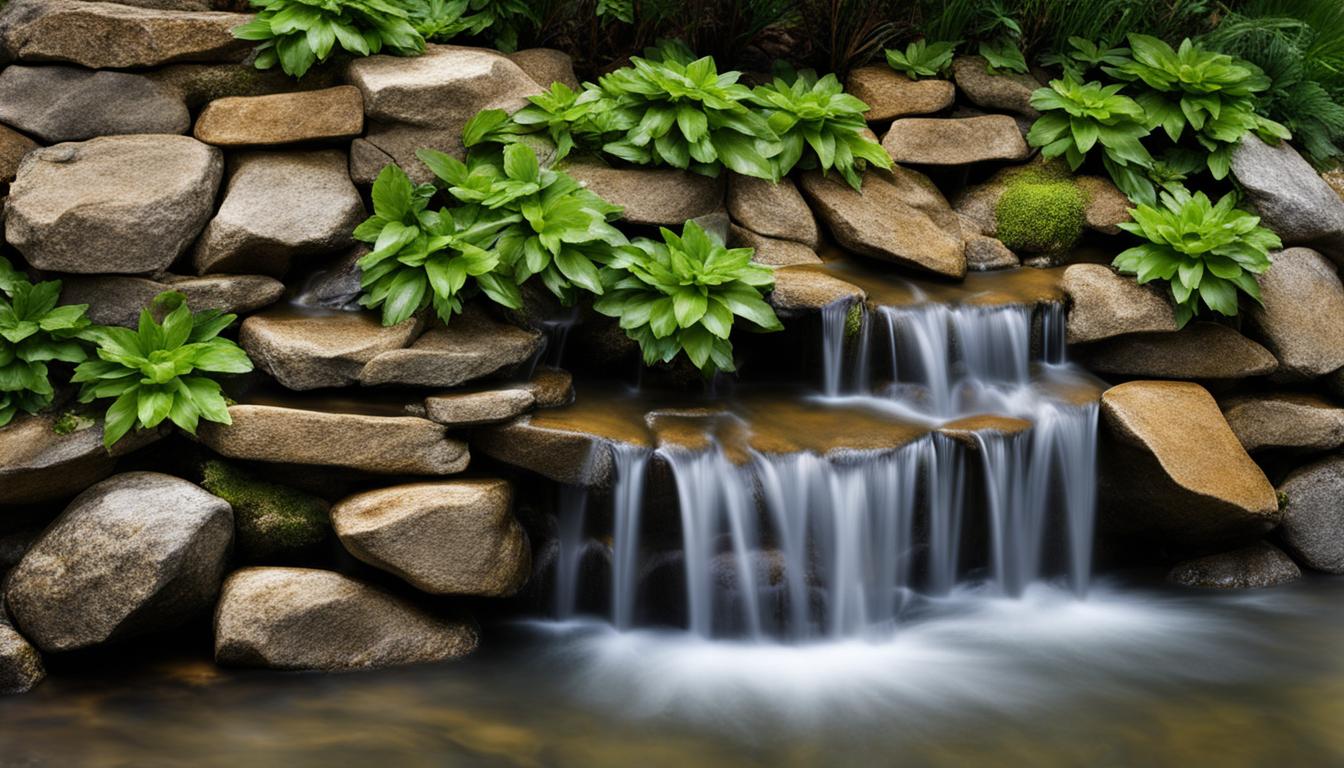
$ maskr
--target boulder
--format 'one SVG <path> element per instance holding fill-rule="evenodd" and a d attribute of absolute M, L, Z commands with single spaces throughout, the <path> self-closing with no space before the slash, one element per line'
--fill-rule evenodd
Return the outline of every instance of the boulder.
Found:
<path fill-rule="evenodd" d="M 185 63 L 169 65 L 146 73 L 152 79 L 174 88 L 181 93 L 189 107 L 194 113 L 216 99 L 235 97 L 251 97 L 323 89 L 340 84 L 340 67 L 314 67 L 298 81 L 283 72 L 280 67 L 264 70 L 233 64 L 209 64 Z"/>
<path fill-rule="evenodd" d="M 1241 379 L 1273 373 L 1278 367 L 1277 361 L 1268 350 L 1226 326 L 1212 322 L 1196 321 L 1177 332 L 1132 334 L 1104 340 L 1078 350 L 1078 358 L 1095 373 L 1178 379 Z"/>
<path fill-rule="evenodd" d="M 143 75 L 118 72 L 96 71 L 64 66 L 11 66 L 0 72 L 0 121 L 49 143 L 84 140 L 105 135 L 141 134 L 184 134 L 190 126 L 190 116 L 180 93 Z"/>
<path fill-rule="evenodd" d="M 424 55 L 410 58 L 382 55 L 353 59 L 347 66 L 345 80 L 361 90 L 369 126 L 364 140 L 400 164 L 416 182 L 428 182 L 435 177 L 415 156 L 416 149 L 431 148 L 461 157 L 465 155 L 460 133 L 468 120 L 484 109 L 502 109 L 510 113 L 527 105 L 527 98 L 544 90 L 521 68 L 502 54 L 491 50 L 445 45 L 429 45 Z"/>
<path fill-rule="evenodd" d="M 1221 404 L 1225 418 L 1247 451 L 1282 448 L 1306 451 L 1326 451 L 1344 446 L 1344 408 L 1319 395 L 1303 393 L 1269 393 L 1232 397 Z"/>
<path fill-rule="evenodd" d="M 9 58 L 24 62 L 53 61 L 68 62 L 92 69 L 150 68 L 173 62 L 240 62 L 254 44 L 233 37 L 232 29 L 251 20 L 251 15 L 144 8 L 108 2 L 85 2 L 78 0 L 12 0 L 0 15 L 0 42 Z"/>
<path fill-rule="evenodd" d="M 28 639 L 45 652 L 70 651 L 178 625 L 210 608 L 218 592 L 234 532 L 230 504 L 184 480 L 150 471 L 119 474 L 92 486 L 75 499 L 35 543 L 9 577 L 6 596 L 12 618 Z"/>
<path fill-rule="evenodd" d="M 249 317 L 242 324 L 239 336 L 240 343 L 259 368 L 289 389 L 306 390 L 355 384 L 367 363 L 382 353 L 408 346 L 424 326 L 417 316 L 394 326 L 384 327 L 374 313 L 313 310 L 292 311 L 283 308 Z"/>
<path fill-rule="evenodd" d="M 1073 178 L 1074 183 L 1080 188 L 1086 199 L 1084 213 L 1086 226 L 1091 230 L 1109 235 L 1120 235 L 1123 231 L 1118 225 L 1132 220 L 1129 212 L 1133 205 L 1126 195 L 1108 179 L 1098 176 L 1081 175 Z"/>
<path fill-rule="evenodd" d="M 1211 589 L 1250 589 L 1276 586 L 1300 580 L 1303 575 L 1296 564 L 1279 549 L 1264 541 L 1253 545 L 1231 551 L 1199 558 L 1180 563 L 1171 570 L 1167 577 L 1170 582 L 1188 587 Z"/>
<path fill-rule="evenodd" d="M 342 500 L 332 508 L 331 517 L 337 536 L 348 551 L 360 560 L 394 574 L 420 590 L 431 594 L 500 597 L 512 596 L 526 583 L 531 567 L 529 540 L 512 512 L 510 485 L 504 480 L 467 480 L 451 482 L 416 483 L 369 491 Z"/>
<path fill-rule="evenodd" d="M 1283 500 L 1283 522 L 1280 532 L 1282 543 L 1298 561 L 1310 568 L 1334 574 L 1344 574 L 1344 456 L 1334 455 L 1298 469 L 1291 473 L 1277 489 Z"/>
<path fill-rule="evenodd" d="M 235 465 L 219 460 L 209 460 L 202 466 L 202 487 L 228 502 L 233 510 L 235 529 L 235 546 L 238 558 L 245 562 L 280 562 L 304 556 L 328 540 L 331 530 L 328 503 L 321 498 L 292 487 L 259 479 Z"/>
<path fill-rule="evenodd" d="M 861 302 L 867 297 L 861 288 L 817 269 L 803 268 L 783 268 L 776 271 L 775 287 L 768 298 L 771 305 L 778 311 L 784 313 L 802 313 L 819 311 L 824 307 L 839 302 Z"/>
<path fill-rule="evenodd" d="M 508 58 L 544 89 L 549 89 L 553 83 L 560 82 L 575 91 L 579 91 L 581 84 L 575 74 L 571 57 L 563 51 L 547 48 L 532 48 L 505 54 Z"/>
<path fill-rule="evenodd" d="M 531 359 L 541 351 L 543 337 L 537 332 L 494 320 L 478 310 L 468 309 L 446 326 L 436 327 L 426 332 L 407 348 L 382 352 L 369 361 L 359 373 L 359 382 L 366 385 L 392 384 L 433 387 L 450 387 L 494 374 Z"/>
<path fill-rule="evenodd" d="M 3 125 L 0 125 L 0 189 L 12 182 L 23 158 L 27 153 L 41 146 L 27 137 Z"/>
<path fill-rule="evenodd" d="M 848 251 L 947 276 L 960 278 L 966 274 L 966 263 L 959 221 L 941 194 L 928 178 L 916 172 L 897 167 L 891 173 L 871 169 L 864 174 L 863 192 L 856 192 L 835 174 L 827 178 L 816 171 L 805 172 L 801 177 L 802 189 L 839 244 Z"/>
<path fill-rule="evenodd" d="M 351 249 L 354 245 L 353 230 L 367 216 L 361 198 L 348 174 L 348 160 L 340 150 L 321 150 L 309 152 L 245 152 L 231 157 L 229 177 L 218 212 L 205 229 L 195 248 L 194 263 L 199 273 L 226 272 L 283 275 L 295 259 Z"/>
<path fill-rule="evenodd" d="M 685 221 L 715 212 L 722 207 L 724 196 L 723 184 L 720 180 L 675 169 L 612 168 L 600 159 L 569 157 L 560 168 L 606 201 L 624 207 L 623 220 L 629 223 L 666 226 L 680 230 Z"/>
<path fill-rule="evenodd" d="M 150 277 L 103 275 L 65 277 L 60 302 L 67 304 L 88 304 L 87 316 L 96 324 L 116 325 L 133 328 L 137 326 L 139 314 L 159 294 L 165 291 L 175 291 L 183 294 L 194 311 L 213 309 L 231 313 L 247 313 L 276 302 L 285 290 L 283 283 L 271 277 L 256 275 L 212 275 L 201 277 L 181 276 L 164 273 Z"/>
<path fill-rule="evenodd" d="M 1232 173 L 1245 191 L 1248 200 L 1261 216 L 1262 224 L 1277 233 L 1286 245 L 1300 245 L 1316 247 L 1326 253 L 1338 264 L 1344 264 L 1344 202 L 1287 141 L 1272 147 L 1251 133 L 1242 139 L 1233 152 L 1231 163 Z"/>
<path fill-rule="evenodd" d="M 850 74 L 846 83 L 846 91 L 867 104 L 870 108 L 865 114 L 865 119 L 870 122 L 880 122 L 911 115 L 923 115 L 938 112 L 952 105 L 955 99 L 956 88 L 951 81 L 936 79 L 926 79 L 914 81 L 884 65 L 875 65 L 856 68 Z"/>
<path fill-rule="evenodd" d="M 1276 493 L 1262 471 L 1249 457 L 1222 416 L 1212 396 L 1202 386 L 1186 382 L 1132 381 L 1105 391 L 1100 399 L 1106 439 L 1102 443 L 1100 491 L 1102 506 L 1101 528 L 1110 532 L 1160 541 L 1163 545 L 1180 550 L 1204 550 L 1241 539 L 1259 537 L 1277 525 L 1280 515 Z"/>
<path fill-rule="evenodd" d="M 350 166 L 349 170 L 352 181 L 358 185 L 365 186 L 371 186 L 376 180 L 382 169 L 397 162 L 393 157 L 372 143 L 362 138 L 357 138 L 352 141 L 350 149 Z"/>
<path fill-rule="evenodd" d="M 952 201 L 953 208 L 975 226 L 979 233 L 988 236 L 999 236 L 998 207 L 1004 193 L 1015 180 L 1021 183 L 1052 186 L 1062 184 L 1072 185 L 1077 191 L 1082 202 L 1082 224 L 1088 229 L 1105 234 L 1115 235 L 1121 232 L 1118 224 L 1129 220 L 1129 200 L 1109 180 L 1102 177 L 1085 175 L 1074 176 L 1068 171 L 1067 166 L 1057 161 L 1036 161 L 1023 166 L 1014 166 L 1001 169 L 984 182 L 967 186 Z"/>
<path fill-rule="evenodd" d="M 1032 119 L 1038 117 L 1040 113 L 1030 105 L 1030 96 L 1042 85 L 1031 75 L 1014 73 L 992 74 L 988 68 L 988 63 L 981 55 L 957 56 L 953 62 L 953 76 L 957 87 L 974 104 L 985 109 L 1007 111 Z"/>
<path fill-rule="evenodd" d="M 519 387 L 474 392 L 448 393 L 430 396 L 425 399 L 425 416 L 433 421 L 453 427 L 475 426 L 507 421 L 532 409 L 536 404 L 536 396 L 531 390 Z"/>
<path fill-rule="evenodd" d="M 727 207 L 733 221 L 742 227 L 762 236 L 798 242 L 814 249 L 820 247 L 820 235 L 813 214 L 792 180 L 788 178 L 775 182 L 730 173 L 727 196 Z"/>
<path fill-rule="evenodd" d="M 1344 286 L 1334 266 L 1317 252 L 1304 248 L 1290 248 L 1272 256 L 1273 263 L 1269 271 L 1256 277 L 1261 289 L 1261 303 L 1249 302 L 1249 317 L 1256 336 L 1275 354 L 1281 365 L 1281 373 L 1293 378 L 1306 379 L 1325 375 L 1344 366 Z"/>
<path fill-rule="evenodd" d="M 896 163 L 932 165 L 961 165 L 989 161 L 1019 161 L 1027 158 L 1029 150 L 1014 120 L 1006 115 L 987 115 L 979 117 L 957 118 L 905 118 L 894 121 L 882 140 L 882 146 Z"/>
<path fill-rule="evenodd" d="M 112 473 L 116 458 L 158 440 L 164 430 L 141 430 L 130 433 L 108 450 L 104 448 L 102 422 L 98 419 L 67 434 L 58 434 L 55 429 L 57 415 L 48 413 L 29 416 L 20 415 L 0 430 L 0 506 L 43 503 L 69 498 Z"/>
<path fill-rule="evenodd" d="M 45 677 L 45 670 L 39 653 L 14 628 L 4 621 L 3 611 L 0 611 L 0 694 L 10 694 L 27 692 L 40 683 Z"/>
<path fill-rule="evenodd" d="M 493 459 L 534 472 L 557 482 L 566 484 L 604 487 L 610 484 L 613 471 L 611 451 L 605 438 L 595 434 L 534 424 L 532 417 L 526 415 L 505 424 L 484 427 L 473 435 L 472 447 Z"/>
<path fill-rule="evenodd" d="M 730 226 L 728 243 L 731 248 L 745 247 L 754 249 L 752 261 L 759 264 L 777 267 L 804 264 L 821 264 L 822 260 L 812 248 L 799 242 L 766 237 L 734 224 Z"/>
<path fill-rule="evenodd" d="M 519 385 L 532 393 L 538 408 L 550 408 L 562 406 L 571 402 L 574 397 L 573 379 L 570 373 L 562 369 L 550 367 L 538 367 L 529 381 Z"/>
<path fill-rule="evenodd" d="M 233 405 L 228 408 L 233 424 L 202 423 L 198 436 L 207 447 L 228 458 L 275 463 L 341 467 L 377 474 L 448 475 L 463 471 L 469 463 L 467 444 L 446 437 L 446 427 L 426 419 L 409 416 L 385 416 L 329 412 L 263 405 Z"/>
<path fill-rule="evenodd" d="M 479 636 L 473 622 L 439 617 L 396 595 L 333 572 L 309 568 L 246 568 L 231 574 L 223 587 L 215 618 L 215 660 L 222 665 L 291 669 L 338 670 L 436 662 L 463 657 L 476 649 Z"/>
<path fill-rule="evenodd" d="M 1017 255 L 997 238 L 976 234 L 971 234 L 963 240 L 968 271 L 984 271 L 1014 268 L 1022 265 Z"/>
<path fill-rule="evenodd" d="M 1063 271 L 1062 286 L 1072 305 L 1067 318 L 1067 341 L 1071 344 L 1091 342 L 1129 334 L 1151 332 L 1174 332 L 1178 330 L 1174 307 L 1166 291 L 1155 284 L 1140 285 L 1131 277 L 1120 275 L 1107 266 L 1096 264 L 1073 264 Z"/>
<path fill-rule="evenodd" d="M 63 143 L 27 154 L 20 166 L 4 212 L 5 237 L 33 267 L 47 271 L 78 273 L 144 273 L 165 270 L 198 236 L 213 210 L 214 198 L 224 168 L 221 152 L 186 136 L 141 135 L 102 137 L 79 143 Z"/>
<path fill-rule="evenodd" d="M 247 146 L 265 146 L 347 139 L 359 136 L 364 130 L 363 97 L 360 91 L 352 86 L 344 85 L 323 90 L 255 96 L 225 97 L 210 102 L 197 119 L 193 133 L 197 139 L 208 144 L 230 147 Z"/>

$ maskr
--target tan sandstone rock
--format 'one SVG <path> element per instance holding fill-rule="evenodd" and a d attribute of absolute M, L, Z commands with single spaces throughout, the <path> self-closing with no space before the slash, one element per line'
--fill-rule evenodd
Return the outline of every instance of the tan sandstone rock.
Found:
<path fill-rule="evenodd" d="M 1139 285 L 1133 278 L 1120 275 L 1107 266 L 1095 264 L 1073 264 L 1064 270 L 1062 285 L 1072 304 L 1067 321 L 1067 339 L 1070 344 L 1086 343 L 1133 333 L 1154 332 L 1173 332 L 1178 329 L 1174 307 L 1165 290 L 1155 284 Z"/>
<path fill-rule="evenodd" d="M 914 81 L 884 65 L 876 65 L 856 68 L 849 74 L 845 91 L 870 105 L 864 119 L 870 122 L 881 122 L 904 116 L 931 114 L 951 106 L 955 98 L 955 87 L 951 81 L 938 79 L 925 79 Z"/>
<path fill-rule="evenodd" d="M 264 146 L 354 138 L 362 133 L 364 124 L 363 97 L 360 91 L 352 86 L 338 86 L 323 90 L 245 97 L 225 97 L 210 102 L 197 119 L 193 133 L 199 141 L 218 146 Z"/>
<path fill-rule="evenodd" d="M 1247 451 L 1282 448 L 1307 451 L 1325 451 L 1344 446 L 1344 408 L 1319 395 L 1308 393 L 1270 393 L 1232 397 L 1222 403 L 1223 412 L 1229 424 Z"/>
<path fill-rule="evenodd" d="M 1027 158 L 1029 150 L 1013 118 L 1003 115 L 988 115 L 979 117 L 957 118 L 905 118 L 894 121 L 882 140 L 882 146 L 896 163 L 932 165 L 961 165 L 989 161 L 1019 161 Z"/>

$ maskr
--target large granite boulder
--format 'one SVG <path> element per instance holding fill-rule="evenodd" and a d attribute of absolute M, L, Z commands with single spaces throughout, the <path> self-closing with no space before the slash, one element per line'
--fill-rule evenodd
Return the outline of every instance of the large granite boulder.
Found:
<path fill-rule="evenodd" d="M 834 173 L 828 177 L 814 171 L 805 172 L 800 179 L 802 189 L 839 244 L 848 251 L 951 277 L 963 277 L 967 269 L 959 220 L 942 195 L 928 178 L 916 172 L 897 167 L 891 172 L 871 170 L 864 174 L 862 192 L 856 192 Z"/>
<path fill-rule="evenodd" d="M 870 108 L 865 114 L 865 120 L 874 123 L 888 121 L 898 117 L 931 114 L 951 106 L 955 99 L 956 88 L 951 81 L 938 79 L 925 79 L 914 81 L 884 65 L 858 67 L 851 72 L 846 83 L 846 91 L 867 104 Z"/>
<path fill-rule="evenodd" d="M 1065 268 L 1061 284 L 1072 305 L 1067 320 L 1067 341 L 1071 344 L 1090 342 L 1133 333 L 1154 332 L 1173 332 L 1178 330 L 1174 307 L 1166 292 L 1156 284 L 1140 285 L 1132 278 L 1120 275 L 1107 266 L 1095 264 L 1075 264 Z"/>
<path fill-rule="evenodd" d="M 231 574 L 223 587 L 215 617 L 215 659 L 219 664 L 289 669 L 338 670 L 436 662 L 463 657 L 477 648 L 478 634 L 473 622 L 436 616 L 404 598 L 333 572 L 298 568 L 247 568 Z"/>
<path fill-rule="evenodd" d="M 1078 349 L 1078 358 L 1094 372 L 1130 376 L 1182 379 L 1238 379 L 1267 375 L 1277 370 L 1278 362 L 1268 350 L 1226 326 L 1211 322 L 1195 321 L 1176 333 L 1138 333 L 1107 339 Z"/>
<path fill-rule="evenodd" d="M 1119 535 L 1154 540 L 1173 550 L 1209 550 L 1239 540 L 1258 538 L 1279 523 L 1280 515 L 1275 491 L 1260 468 L 1252 461 L 1225 420 L 1212 396 L 1197 384 L 1182 382 L 1134 381 L 1111 388 L 1102 394 L 1101 407 L 1106 430 L 1102 446 L 1100 488 L 1102 530 Z"/>
<path fill-rule="evenodd" d="M 961 165 L 989 161 L 1020 161 L 1028 158 L 1029 150 L 1013 118 L 1005 115 L 987 115 L 978 117 L 956 118 L 905 118 L 894 121 L 882 139 L 882 146 L 895 162 L 907 164 L 940 165 Z"/>
<path fill-rule="evenodd" d="M 283 294 L 286 286 L 274 278 L 258 275 L 210 275 L 202 277 L 184 276 L 162 273 L 151 277 L 108 275 L 65 277 L 60 301 L 65 304 L 88 304 L 87 316 L 96 324 L 136 327 L 141 310 L 149 305 L 156 296 L 165 291 L 175 291 L 183 294 L 194 311 L 213 309 L 231 313 L 247 313 L 276 302 Z"/>
<path fill-rule="evenodd" d="M 364 492 L 340 501 L 332 508 L 331 519 L 337 535 L 346 549 L 363 562 L 395 574 L 419 590 L 433 594 L 505 597 L 516 593 L 527 580 L 532 565 L 527 535 L 512 513 L 510 485 L 504 480 L 465 480 L 404 485 Z"/>
<path fill-rule="evenodd" d="M 360 373 L 369 362 L 382 353 L 407 347 L 421 332 L 424 323 L 416 316 L 393 326 L 382 326 L 376 314 L 364 312 L 326 311 L 319 310 L 295 311 L 281 309 L 251 316 L 244 320 L 239 333 L 239 342 L 259 368 L 289 389 L 300 390 L 345 386 L 358 382 Z"/>
<path fill-rule="evenodd" d="M 209 608 L 219 590 L 232 540 L 233 520 L 229 504 L 182 479 L 152 472 L 133 472 L 114 476 L 93 486 L 75 499 L 32 547 L 9 576 L 6 598 L 12 617 L 27 638 L 45 652 L 69 651 L 180 624 Z"/>
<path fill-rule="evenodd" d="M 248 152 L 232 156 L 224 197 L 216 216 L 209 222 L 195 248 L 194 263 L 200 274 L 216 272 L 257 273 L 280 276 L 288 270 L 292 260 L 344 250 L 354 247 L 353 230 L 367 216 L 360 195 L 349 177 L 347 156 L 337 149 L 306 152 Z"/>
<path fill-rule="evenodd" d="M 632 224 L 661 225 L 680 229 L 685 221 L 713 213 L 723 207 L 724 185 L 721 180 L 674 169 L 612 168 L 600 159 L 570 157 L 559 167 L 606 201 L 624 207 L 623 220 Z"/>
<path fill-rule="evenodd" d="M 496 320 L 477 310 L 468 310 L 457 316 L 448 325 L 429 329 L 407 348 L 382 352 L 369 361 L 359 373 L 359 382 L 366 385 L 392 384 L 433 387 L 451 387 L 491 375 L 533 359 L 541 350 L 543 341 L 540 333 Z"/>
<path fill-rule="evenodd" d="M 977 55 L 957 56 L 953 62 L 953 76 L 957 87 L 974 104 L 985 109 L 1008 111 L 1033 120 L 1040 115 L 1030 104 L 1030 96 L 1042 86 L 1032 75 L 1013 73 L 990 73 L 986 59 Z"/>
<path fill-rule="evenodd" d="M 1231 172 L 1245 191 L 1249 201 L 1261 216 L 1262 224 L 1275 231 L 1286 245 L 1312 246 L 1323 251 L 1339 264 L 1344 264 L 1344 202 L 1287 141 L 1271 146 L 1251 133 L 1242 138 L 1232 154 Z"/>
<path fill-rule="evenodd" d="M 4 619 L 2 607 L 0 605 L 0 694 L 22 693 L 32 689 L 45 678 L 45 670 L 39 652 L 10 625 Z"/>
<path fill-rule="evenodd" d="M 572 90 L 578 91 L 581 85 L 575 73 L 570 55 L 560 50 L 548 48 L 532 48 L 505 54 L 508 58 L 544 89 L 549 89 L 554 82 L 563 83 Z"/>
<path fill-rule="evenodd" d="M 117 458 L 158 440 L 165 430 L 141 430 L 130 433 L 110 449 L 103 447 L 102 419 L 97 419 L 66 434 L 59 434 L 55 427 L 57 418 L 55 414 L 20 415 L 0 430 L 0 507 L 56 501 L 69 498 L 112 473 Z"/>
<path fill-rule="evenodd" d="M 409 416 L 388 416 L 330 412 L 264 405 L 233 405 L 228 408 L 233 424 L 202 423 L 198 433 L 202 442 L 217 453 L 229 458 L 275 463 L 341 467 L 377 474 L 448 475 L 463 471 L 469 463 L 467 444 L 446 437 L 446 427 L 424 418 Z"/>
<path fill-rule="evenodd" d="M 4 213 L 5 237 L 36 269 L 74 273 L 146 273 L 164 270 L 183 253 L 201 231 L 214 208 L 214 198 L 223 170 L 222 152 L 186 136 L 142 135 L 102 137 L 85 142 L 60 144 L 28 153 L 19 168 Z"/>
<path fill-rule="evenodd" d="M 1266 449 L 1289 449 L 1305 451 L 1325 451 L 1344 446 L 1344 408 L 1319 395 L 1308 393 L 1267 393 L 1231 397 L 1221 404 L 1225 418 L 1247 451 L 1253 452 Z"/>
<path fill-rule="evenodd" d="M 1276 586 L 1300 580 L 1303 575 L 1296 564 L 1278 548 L 1266 542 L 1260 542 L 1247 547 L 1183 562 L 1174 567 L 1168 575 L 1168 580 L 1182 586 L 1209 589 L 1250 589 Z"/>
<path fill-rule="evenodd" d="M 787 178 L 774 182 L 731 173 L 728 185 L 727 206 L 730 216 L 736 224 L 762 236 L 798 242 L 814 249 L 820 247 L 820 234 L 813 214 L 792 180 Z"/>
<path fill-rule="evenodd" d="M 1344 456 L 1334 455 L 1293 471 L 1278 488 L 1283 500 L 1283 522 L 1280 533 L 1283 544 L 1298 561 L 1313 569 L 1335 574 L 1344 574 Z"/>
<path fill-rule="evenodd" d="M 526 98 L 544 90 L 516 64 L 494 50 L 431 44 L 424 55 L 411 58 L 381 55 L 355 59 L 347 65 L 346 80 L 361 90 L 369 126 L 363 141 L 401 165 L 416 182 L 429 182 L 434 176 L 415 156 L 416 150 L 428 147 L 461 157 L 466 153 L 461 141 L 461 130 L 468 120 L 484 109 L 502 109 L 511 113 L 526 105 Z"/>
<path fill-rule="evenodd" d="M 132 134 L 182 134 L 190 127 L 190 116 L 181 94 L 174 89 L 142 75 L 119 72 L 96 71 L 64 66 L 11 66 L 0 72 L 0 121 L 48 143 L 85 140 L 100 136 Z"/>
<path fill-rule="evenodd" d="M 280 145 L 307 142 L 331 141 L 359 136 L 364 131 L 363 94 L 355 87 L 346 85 L 314 91 L 255 96 L 225 97 L 210 102 L 197 119 L 193 133 L 197 139 L 208 144 L 227 147 Z"/>
<path fill-rule="evenodd" d="M 8 58 L 25 62 L 52 61 L 68 62 L 92 69 L 120 69 L 153 67 L 172 62 L 241 62 L 253 44 L 233 37 L 232 29 L 251 20 L 251 16 L 243 14 L 171 10 L 138 7 L 110 2 L 83 2 L 79 0 L 12 0 L 0 15 L 0 41 Z"/>
<path fill-rule="evenodd" d="M 1294 378 L 1313 378 L 1325 375 L 1344 366 L 1344 286 L 1334 266 L 1317 252 L 1304 248 L 1290 248 L 1274 255 L 1271 269 L 1257 277 L 1261 289 L 1261 305 L 1251 302 L 1249 316 L 1257 337 L 1272 351 L 1281 363 L 1281 373 Z"/>

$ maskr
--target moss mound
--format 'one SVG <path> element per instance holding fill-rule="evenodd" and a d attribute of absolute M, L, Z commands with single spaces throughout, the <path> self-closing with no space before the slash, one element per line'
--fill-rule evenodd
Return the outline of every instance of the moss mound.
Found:
<path fill-rule="evenodd" d="M 1038 253 L 1057 253 L 1071 248 L 1081 236 L 1085 225 L 1086 196 L 1066 172 L 1049 166 L 1036 166 L 1025 169 L 1009 178 L 995 210 L 998 239 L 1015 252 Z"/>
<path fill-rule="evenodd" d="M 330 533 L 329 505 L 322 499 L 294 488 L 257 479 L 238 467 L 219 460 L 209 460 L 202 467 L 203 478 L 202 486 L 211 493 L 229 502 L 233 507 L 235 526 L 235 546 L 240 559 L 250 562 L 280 562 L 300 556 L 326 541 Z"/>

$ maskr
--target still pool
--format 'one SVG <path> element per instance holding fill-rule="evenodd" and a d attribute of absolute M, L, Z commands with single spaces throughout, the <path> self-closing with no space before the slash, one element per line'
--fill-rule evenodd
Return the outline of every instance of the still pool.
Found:
<path fill-rule="evenodd" d="M 1047 587 L 1034 588 L 1018 601 L 965 592 L 915 607 L 899 626 L 870 638 L 802 646 L 706 641 L 672 633 L 615 633 L 602 624 L 513 624 L 487 628 L 485 652 L 460 664 L 333 675 L 220 670 L 203 661 L 150 662 L 109 657 L 60 667 L 32 694 L 0 699 L 0 766 L 572 766 L 579 768 L 674 766 L 1344 766 L 1344 580 L 1316 578 L 1287 588 L 1236 594 L 1183 593 L 1102 582 L 1083 603 Z"/>

